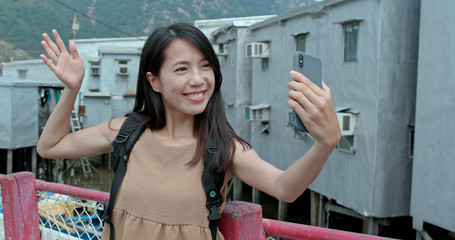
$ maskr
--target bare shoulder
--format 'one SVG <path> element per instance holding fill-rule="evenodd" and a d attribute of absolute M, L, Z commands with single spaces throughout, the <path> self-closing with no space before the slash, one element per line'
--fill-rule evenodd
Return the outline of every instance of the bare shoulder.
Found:
<path fill-rule="evenodd" d="M 118 132 L 120 129 L 122 125 L 126 119 L 126 117 L 122 117 L 120 118 L 115 118 L 109 121 L 108 122 L 109 126 L 112 131 Z"/>
<path fill-rule="evenodd" d="M 235 154 L 236 154 L 240 153 L 239 154 L 250 151 L 251 150 L 253 150 L 254 151 L 252 147 L 249 146 L 244 144 L 236 139 L 234 139 L 235 145 Z"/>
<path fill-rule="evenodd" d="M 255 159 L 259 158 L 259 157 L 254 149 L 251 147 L 243 144 L 237 140 L 235 140 L 235 151 L 233 160 L 234 164 L 235 165 L 239 163 L 240 162 L 246 161 L 250 159 Z"/>
<path fill-rule="evenodd" d="M 99 125 L 100 129 L 101 129 L 106 132 L 104 133 L 106 134 L 109 141 L 110 142 L 112 142 L 115 138 L 119 131 L 126 118 L 127 117 L 122 117 L 120 118 L 115 118 L 103 123 Z"/>

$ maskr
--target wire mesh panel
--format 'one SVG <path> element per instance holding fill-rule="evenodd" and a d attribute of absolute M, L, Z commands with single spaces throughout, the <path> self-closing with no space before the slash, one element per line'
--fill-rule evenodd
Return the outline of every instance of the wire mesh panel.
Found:
<path fill-rule="evenodd" d="M 4 228 L 3 213 L 3 204 L 1 192 L 1 184 L 0 187 L 0 240 L 4 240 L 5 238 Z"/>
<path fill-rule="evenodd" d="M 61 194 L 42 191 L 37 191 L 38 195 L 38 210 L 39 214 L 40 228 L 42 239 L 81 239 L 96 240 L 101 239 L 101 235 L 103 230 L 103 223 L 100 216 L 104 208 L 102 203 L 94 201 L 81 199 Z"/>

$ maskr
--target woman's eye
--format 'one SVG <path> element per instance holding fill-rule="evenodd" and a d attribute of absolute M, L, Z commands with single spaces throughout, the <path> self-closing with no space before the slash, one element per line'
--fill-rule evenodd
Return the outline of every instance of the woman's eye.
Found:
<path fill-rule="evenodd" d="M 211 68 L 211 65 L 208 63 L 205 64 L 204 65 L 203 63 L 202 68 L 206 69 Z"/>
<path fill-rule="evenodd" d="M 182 72 L 187 70 L 187 68 L 185 67 L 180 67 L 176 69 L 175 72 Z"/>

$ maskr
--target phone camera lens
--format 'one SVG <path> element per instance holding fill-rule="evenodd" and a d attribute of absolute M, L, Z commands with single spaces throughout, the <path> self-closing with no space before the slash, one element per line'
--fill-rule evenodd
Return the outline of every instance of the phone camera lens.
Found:
<path fill-rule="evenodd" d="M 303 55 L 299 55 L 299 67 L 302 68 L 303 66 Z"/>

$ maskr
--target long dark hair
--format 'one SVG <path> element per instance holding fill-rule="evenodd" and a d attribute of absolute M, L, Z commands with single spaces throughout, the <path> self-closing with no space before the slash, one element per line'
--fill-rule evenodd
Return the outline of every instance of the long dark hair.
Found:
<path fill-rule="evenodd" d="M 194 133 L 197 139 L 197 145 L 195 153 L 189 164 L 193 166 L 197 164 L 204 156 L 208 145 L 208 139 L 212 136 L 217 148 L 223 151 L 218 151 L 214 159 L 221 159 L 220 165 L 222 169 L 228 167 L 233 158 L 236 149 L 235 145 L 235 141 L 239 141 L 242 145 L 244 149 L 251 148 L 249 144 L 237 135 L 228 122 L 224 110 L 224 104 L 220 89 L 222 82 L 222 76 L 218 59 L 209 40 L 200 30 L 190 24 L 182 23 L 179 23 L 164 27 L 157 28 L 148 38 L 144 45 L 141 56 L 138 78 L 135 104 L 132 115 L 138 112 L 148 117 L 143 121 L 149 129 L 155 130 L 163 128 L 166 124 L 165 111 L 160 93 L 154 91 L 146 77 L 146 72 L 151 72 L 154 76 L 159 77 L 161 67 L 166 57 L 164 51 L 166 47 L 173 39 L 180 38 L 188 41 L 198 48 L 208 61 L 213 68 L 215 79 L 214 91 L 204 111 L 195 116 L 194 129 Z"/>

